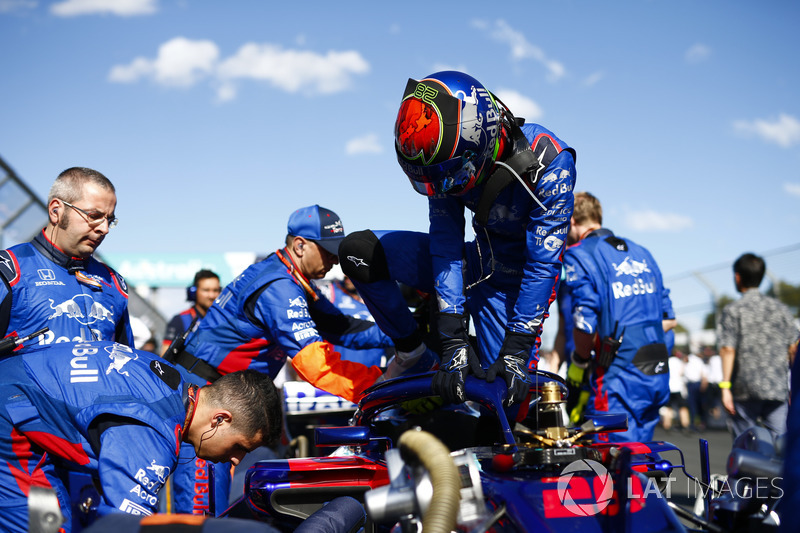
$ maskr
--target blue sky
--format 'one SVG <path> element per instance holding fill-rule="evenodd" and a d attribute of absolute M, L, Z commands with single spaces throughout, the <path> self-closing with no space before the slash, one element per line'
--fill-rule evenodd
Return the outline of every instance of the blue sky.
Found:
<path fill-rule="evenodd" d="M 297 207 L 318 203 L 339 213 L 348 232 L 362 228 L 427 230 L 426 200 L 413 191 L 394 159 L 392 128 L 406 78 L 418 78 L 442 69 L 464 70 L 479 79 L 518 114 L 548 127 L 577 149 L 578 190 L 590 190 L 605 204 L 605 226 L 650 248 L 667 278 L 702 267 L 729 262 L 746 250 L 761 253 L 798 243 L 800 195 L 800 36 L 800 4 L 790 1 L 753 2 L 702 0 L 596 2 L 589 0 L 478 2 L 303 2 L 148 0 L 0 0 L 0 154 L 43 198 L 57 173 L 71 165 L 90 166 L 106 174 L 117 186 L 119 223 L 100 252 L 269 252 L 282 244 L 287 216 Z M 697 283 L 675 291 L 676 307 L 690 307 L 706 290 Z M 800 260 L 777 275 L 800 284 Z M 725 271 L 718 290 L 733 295 L 729 271 Z"/>

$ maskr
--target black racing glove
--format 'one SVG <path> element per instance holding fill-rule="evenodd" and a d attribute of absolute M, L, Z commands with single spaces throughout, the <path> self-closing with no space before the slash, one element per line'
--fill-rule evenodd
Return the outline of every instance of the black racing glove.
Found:
<path fill-rule="evenodd" d="M 497 360 L 487 369 L 486 382 L 493 382 L 498 375 L 502 376 L 508 388 L 508 394 L 503 406 L 508 407 L 522 402 L 529 393 L 531 382 L 530 376 L 527 370 L 527 363 L 533 346 L 538 336 L 532 334 L 511 332 L 506 330 L 505 338 Z"/>
<path fill-rule="evenodd" d="M 438 327 L 441 344 L 441 366 L 434 376 L 432 382 L 432 389 L 434 393 L 442 397 L 445 403 L 461 403 L 466 400 L 464 380 L 470 372 L 480 378 L 484 378 L 485 374 L 477 355 L 469 343 L 466 324 L 466 317 L 460 315 L 444 313 L 439 313 L 437 317 Z"/>

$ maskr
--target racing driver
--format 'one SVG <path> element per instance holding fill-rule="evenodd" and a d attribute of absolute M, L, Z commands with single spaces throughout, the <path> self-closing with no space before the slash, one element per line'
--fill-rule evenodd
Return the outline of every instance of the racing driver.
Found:
<path fill-rule="evenodd" d="M 529 392 L 528 366 L 537 364 L 541 329 L 561 271 L 561 259 L 573 205 L 572 191 L 576 180 L 575 151 L 545 127 L 514 117 L 510 110 L 475 78 L 461 72 L 443 71 L 407 83 L 395 124 L 395 146 L 398 162 L 415 190 L 429 199 L 429 233 L 402 231 L 363 231 L 350 234 L 341 245 L 342 269 L 353 281 L 379 326 L 391 337 L 398 351 L 415 353 L 422 337 L 395 281 L 437 296 L 442 365 L 433 378 L 433 391 L 449 403 L 463 402 L 464 379 L 469 372 L 492 381 L 501 375 L 508 388 L 506 406 L 519 405 Z M 465 243 L 465 213 L 470 211 L 475 239 Z M 468 317 L 472 319 L 477 339 L 477 351 L 468 340 Z"/>

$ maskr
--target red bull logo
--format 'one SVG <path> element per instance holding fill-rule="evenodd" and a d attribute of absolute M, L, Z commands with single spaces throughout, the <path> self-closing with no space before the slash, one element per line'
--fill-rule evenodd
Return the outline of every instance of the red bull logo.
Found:
<path fill-rule="evenodd" d="M 60 317 L 64 317 L 73 319 L 84 325 L 90 325 L 100 321 L 107 320 L 112 323 L 114 322 L 114 315 L 112 311 L 99 302 L 94 301 L 91 295 L 83 294 L 77 294 L 72 298 L 56 304 L 54 299 L 49 299 L 50 307 L 54 312 L 47 318 L 50 320 Z"/>
<path fill-rule="evenodd" d="M 640 261 L 633 260 L 627 255 L 621 264 L 611 263 L 616 272 L 616 276 L 625 275 L 636 276 L 646 272 L 646 273 L 650 273 L 651 271 L 648 266 L 646 260 Z"/>
<path fill-rule="evenodd" d="M 138 355 L 133 352 L 129 347 L 116 343 L 109 347 L 104 347 L 104 350 L 109 353 L 109 357 L 112 361 L 105 373 L 107 376 L 113 370 L 122 375 L 129 376 L 128 372 L 124 370 L 124 367 L 129 361 L 138 359 Z"/>

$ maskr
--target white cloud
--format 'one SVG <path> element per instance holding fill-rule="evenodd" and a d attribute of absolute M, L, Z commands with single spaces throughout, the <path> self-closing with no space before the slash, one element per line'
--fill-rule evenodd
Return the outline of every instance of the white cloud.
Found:
<path fill-rule="evenodd" d="M 130 83 L 149 78 L 157 84 L 173 87 L 190 87 L 207 78 L 215 88 L 220 102 L 235 99 L 237 92 L 237 84 L 243 80 L 254 80 L 265 81 L 286 92 L 292 93 L 301 91 L 307 94 L 324 94 L 342 91 L 350 87 L 354 75 L 369 72 L 369 65 L 357 51 L 330 51 L 323 55 L 309 51 L 284 49 L 277 45 L 250 43 L 244 45 L 232 56 L 221 59 L 219 48 L 214 42 L 206 40 L 191 40 L 181 37 L 176 37 L 161 45 L 155 58 L 138 57 L 127 64 L 113 66 L 109 74 L 109 80 L 113 82 Z"/>
<path fill-rule="evenodd" d="M 706 60 L 711 56 L 711 50 L 708 46 L 698 43 L 691 46 L 685 53 L 685 59 L 688 63 L 693 64 L 697 64 L 702 62 Z"/>
<path fill-rule="evenodd" d="M 601 81 L 605 76 L 604 72 L 600 71 L 591 74 L 582 81 L 583 85 L 587 87 L 591 87 Z"/>
<path fill-rule="evenodd" d="M 536 102 L 514 90 L 506 89 L 499 89 L 495 94 L 511 111 L 515 116 L 524 118 L 528 121 L 533 121 L 538 120 L 543 116 L 543 112 L 541 108 Z"/>
<path fill-rule="evenodd" d="M 121 16 L 126 16 L 147 15 L 155 13 L 158 9 L 158 0 L 66 0 L 59 3 L 53 4 L 50 9 L 51 13 L 57 16 L 67 17 L 84 15 L 101 14 L 109 14 Z"/>
<path fill-rule="evenodd" d="M 694 223 L 691 217 L 673 213 L 661 213 L 651 210 L 631 211 L 625 216 L 626 224 L 631 228 L 638 231 L 647 231 L 676 232 L 693 227 Z"/>
<path fill-rule="evenodd" d="M 756 119 L 751 121 L 739 120 L 733 123 L 734 129 L 746 135 L 755 135 L 767 142 L 776 144 L 784 148 L 788 148 L 796 144 L 800 144 L 800 121 L 792 116 L 782 113 L 777 120 L 770 121 L 761 119 Z"/>
<path fill-rule="evenodd" d="M 220 64 L 218 72 L 219 77 L 224 80 L 251 79 L 266 81 L 283 90 L 292 93 L 300 91 L 308 94 L 315 93 L 325 94 L 339 92 L 351 86 L 353 74 L 363 74 L 369 71 L 369 65 L 357 51 L 329 51 L 324 56 L 311 51 L 285 50 L 278 45 L 268 44 L 247 43 L 241 47 L 237 53 Z"/>
<path fill-rule="evenodd" d="M 0 13 L 8 13 L 19 12 L 36 8 L 39 3 L 33 0 L 0 0 Z"/>
<path fill-rule="evenodd" d="M 510 26 L 503 20 L 497 20 L 493 24 L 489 24 L 484 21 L 473 21 L 473 26 L 482 30 L 488 31 L 490 37 L 499 42 L 509 45 L 512 59 L 519 61 L 520 60 L 531 59 L 540 63 L 547 69 L 548 73 L 547 77 L 549 81 L 557 81 L 565 75 L 565 67 L 559 62 L 549 58 L 541 48 L 529 42 L 521 32 L 517 31 Z"/>
<path fill-rule="evenodd" d="M 181 37 L 176 37 L 160 46 L 157 57 L 152 60 L 140 57 L 133 60 L 130 64 L 114 66 L 109 75 L 110 81 L 124 83 L 134 82 L 142 78 L 152 78 L 157 84 L 176 87 L 188 87 L 193 85 L 201 79 L 210 75 L 215 71 L 219 55 L 219 50 L 215 43 L 208 41 L 194 41 Z"/>
<path fill-rule="evenodd" d="M 349 140 L 346 144 L 345 150 L 347 155 L 355 155 L 367 153 L 383 153 L 383 148 L 380 144 L 377 135 L 373 133 L 363 136 Z"/>
<path fill-rule="evenodd" d="M 783 186 L 784 191 L 792 195 L 796 196 L 800 196 L 800 183 L 795 183 L 785 182 Z"/>

